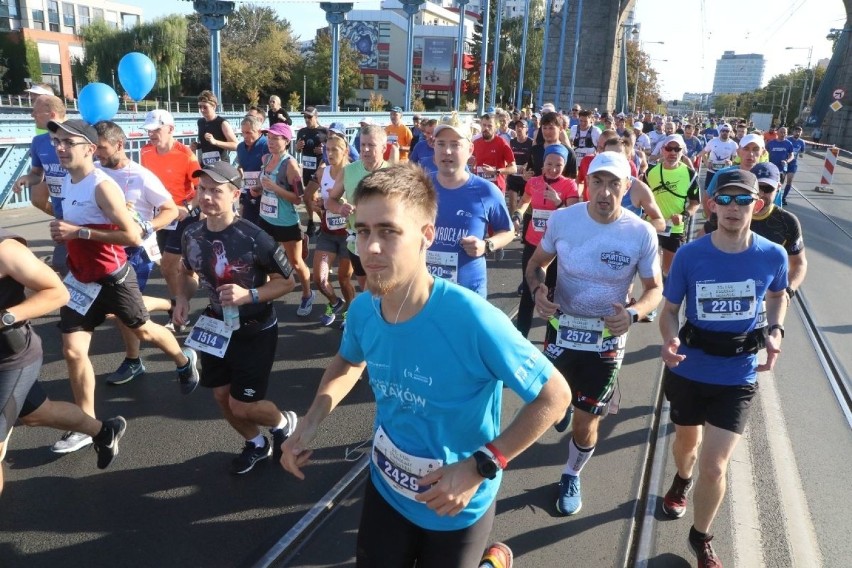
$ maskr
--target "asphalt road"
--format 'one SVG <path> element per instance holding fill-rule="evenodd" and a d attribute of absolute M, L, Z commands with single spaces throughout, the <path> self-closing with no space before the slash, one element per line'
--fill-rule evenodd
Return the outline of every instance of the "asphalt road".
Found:
<path fill-rule="evenodd" d="M 0 566 L 252 566 L 353 466 L 358 446 L 370 438 L 373 399 L 366 384 L 360 384 L 324 425 L 306 482 L 299 482 L 277 467 L 263 466 L 239 478 L 227 474 L 230 461 L 243 442 L 222 420 L 210 394 L 200 389 L 186 398 L 179 394 L 172 365 L 151 347 L 142 350 L 148 374 L 124 386 L 108 387 L 99 379 L 96 408 L 100 416 L 123 414 L 130 422 L 120 455 L 107 472 L 95 469 L 95 453 L 89 449 L 59 458 L 47 450 L 60 434 L 48 429 L 16 428 L 6 460 L 6 490 L 0 502 Z M 790 312 L 783 355 L 774 373 L 761 378 L 761 393 L 744 441 L 729 474 L 730 491 L 716 524 L 716 547 L 727 566 L 845 566 L 852 551 L 845 529 L 852 525 L 852 514 L 842 504 L 852 502 L 852 492 L 841 480 L 852 453 L 852 436 L 805 333 L 798 312 Z M 648 458 L 657 444 L 650 431 L 657 407 L 660 370 L 657 324 L 642 324 L 632 330 L 621 378 L 621 411 L 603 421 L 598 449 L 583 474 L 583 512 L 569 519 L 555 516 L 556 485 L 566 456 L 568 435 L 551 431 L 510 466 L 501 489 L 493 538 L 508 542 L 516 554 L 516 566 L 556 567 L 577 565 L 622 566 L 644 520 L 644 502 L 638 500 Z M 803 288 L 816 320 L 846 369 L 852 369 L 848 344 L 852 312 L 844 294 L 852 280 L 852 240 L 839 229 L 852 234 L 852 172 L 838 168 L 834 195 L 813 193 L 822 162 L 807 156 L 790 207 L 804 225 L 811 271 Z M 278 350 L 269 395 L 280 407 L 305 412 L 341 333 L 317 324 L 324 306 L 318 304 L 307 321 L 295 316 L 298 292 L 276 303 L 280 321 Z M 357 490 L 287 564 L 293 566 L 352 566 L 361 490 Z M 641 566 L 686 567 L 695 562 L 685 542 L 691 515 L 672 522 L 651 514 L 644 557 L 628 559 Z M 489 264 L 489 298 L 508 314 L 517 305 L 521 247 L 515 242 L 502 262 Z M 37 324 L 46 349 L 42 380 L 52 399 L 71 400 L 54 316 Z M 0 211 L 1 226 L 24 233 L 39 256 L 49 253 L 44 216 L 31 210 Z M 121 363 L 120 341 L 110 324 L 96 332 L 91 356 L 100 379 Z M 657 495 L 665 491 L 673 473 L 667 446 L 670 435 L 664 416 L 657 487 L 650 487 L 652 511 Z M 517 397 L 505 396 L 504 421 L 510 420 L 519 405 Z M 154 280 L 148 293 L 165 294 L 161 280 Z M 530 339 L 541 342 L 544 327 L 536 326 Z"/>

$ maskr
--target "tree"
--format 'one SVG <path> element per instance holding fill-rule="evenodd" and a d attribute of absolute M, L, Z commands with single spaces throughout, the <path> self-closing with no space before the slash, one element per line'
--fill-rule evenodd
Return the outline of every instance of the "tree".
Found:
<path fill-rule="evenodd" d="M 205 89 L 209 89 L 211 85 L 210 64 L 210 43 L 209 32 L 203 25 L 198 14 L 194 13 L 186 16 L 187 28 L 187 37 L 184 64 L 181 71 L 181 84 L 187 93 L 198 93 Z"/>
<path fill-rule="evenodd" d="M 302 103 L 300 95 L 294 91 L 290 93 L 288 100 L 288 110 L 291 112 L 297 112 L 302 110 Z"/>
<path fill-rule="evenodd" d="M 331 87 L 331 41 L 330 30 L 326 28 L 318 31 L 314 44 L 303 60 L 300 72 L 294 74 L 294 78 L 307 77 L 307 83 L 306 104 L 329 104 Z M 347 42 L 340 41 L 339 47 L 338 96 L 341 101 L 354 96 L 356 89 L 361 85 L 361 77 L 359 64 L 360 56 L 356 50 Z"/>
<path fill-rule="evenodd" d="M 661 98 L 657 82 L 658 74 L 651 64 L 650 58 L 646 52 L 642 51 L 638 41 L 627 41 L 627 76 L 631 102 L 638 113 L 645 109 L 657 109 L 657 100 Z"/>

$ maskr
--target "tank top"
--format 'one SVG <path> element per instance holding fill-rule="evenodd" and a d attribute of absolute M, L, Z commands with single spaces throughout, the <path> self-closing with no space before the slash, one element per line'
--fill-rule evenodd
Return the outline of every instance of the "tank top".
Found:
<path fill-rule="evenodd" d="M 272 225 L 282 227 L 296 225 L 300 222 L 294 205 L 271 191 L 264 189 L 262 193 L 260 204 L 260 218 Z M 293 190 L 286 176 L 288 160 L 293 157 L 285 153 L 274 167 L 272 171 L 268 171 L 267 167 L 273 158 L 271 154 L 262 171 L 261 176 L 266 176 L 278 185 L 282 186 L 289 191 Z"/>
<path fill-rule="evenodd" d="M 7 342 L 0 338 L 0 371 L 23 368 L 39 359 L 42 355 L 42 345 L 39 336 L 33 332 L 29 321 L 23 321 L 16 324 L 12 330 L 6 330 L 6 333 L 24 333 L 26 341 L 24 348 L 16 352 L 10 351 L 7 347 Z M 24 285 L 16 281 L 10 276 L 1 276 L 0 281 L 0 309 L 6 309 L 21 303 L 26 298 Z M 19 236 L 4 229 L 0 229 L 0 242 L 10 238 L 27 245 L 26 240 Z"/>
<path fill-rule="evenodd" d="M 209 122 L 201 117 L 198 121 L 198 142 L 201 153 L 201 161 L 203 165 L 207 165 L 216 161 L 229 161 L 229 151 L 218 147 L 207 141 L 204 137 L 206 133 L 212 134 L 214 138 L 221 141 L 225 140 L 223 129 L 224 117 L 218 116 Z"/>
<path fill-rule="evenodd" d="M 593 126 L 590 126 L 586 131 L 585 136 L 581 132 L 579 126 L 577 126 L 576 135 L 572 141 L 576 155 L 581 158 L 587 155 L 591 155 L 596 151 L 592 136 L 592 132 Z"/>
<path fill-rule="evenodd" d="M 628 188 L 621 202 L 622 208 L 630 211 L 636 214 L 637 216 L 642 217 L 644 212 L 642 207 L 634 205 L 631 198 L 630 193 L 632 188 L 632 184 L 636 179 L 631 177 L 631 184 Z"/>
<path fill-rule="evenodd" d="M 334 187 L 335 180 L 331 175 L 331 166 L 324 167 L 322 178 L 320 181 L 320 193 L 322 201 L 321 230 L 325 233 L 332 235 L 347 236 L 346 228 L 347 218 L 343 216 L 335 214 L 330 211 L 326 210 L 324 204 L 329 195 L 330 191 Z"/>
<path fill-rule="evenodd" d="M 78 183 L 73 183 L 69 175 L 64 179 L 62 192 L 64 197 L 63 212 L 65 220 L 78 226 L 117 231 L 118 227 L 109 219 L 97 205 L 95 194 L 96 186 L 104 182 L 115 185 L 121 191 L 110 177 L 100 169 L 95 169 Z M 67 241 L 68 266 L 75 278 L 84 283 L 95 282 L 115 272 L 127 262 L 124 246 L 77 238 Z"/>

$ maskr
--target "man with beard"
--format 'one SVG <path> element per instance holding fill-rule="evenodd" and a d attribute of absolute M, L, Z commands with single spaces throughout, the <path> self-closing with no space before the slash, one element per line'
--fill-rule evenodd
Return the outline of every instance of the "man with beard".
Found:
<path fill-rule="evenodd" d="M 125 152 L 125 134 L 121 127 L 112 121 L 103 121 L 94 125 L 99 136 L 95 156 L 99 161 L 100 169 L 114 180 L 123 190 L 127 206 L 142 229 L 143 240 L 141 246 L 125 247 L 128 261 L 135 271 L 140 292 L 144 292 L 147 282 L 155 264 L 161 257 L 156 235 L 157 231 L 168 225 L 178 217 L 178 209 L 171 196 L 162 183 L 153 173 L 130 159 Z M 146 372 L 140 357 L 140 342 L 134 333 L 118 320 L 117 324 L 126 347 L 125 359 L 116 371 L 105 378 L 108 385 L 124 384 Z M 145 296 L 145 304 L 148 311 L 160 310 L 167 311 L 172 307 L 169 300 Z"/>
<path fill-rule="evenodd" d="M 503 137 L 496 135 L 495 115 L 487 113 L 480 117 L 481 136 L 473 144 L 473 154 L 476 163 L 475 168 L 476 175 L 493 183 L 505 194 L 506 188 L 506 176 L 516 172 L 516 167 L 512 150 L 509 144 Z"/>
<path fill-rule="evenodd" d="M 591 111 L 584 110 L 579 113 L 579 120 L 578 124 L 570 127 L 570 131 L 569 138 L 571 139 L 575 154 L 579 160 L 588 155 L 594 155 L 598 145 L 598 141 L 601 131 L 591 123 Z"/>
<path fill-rule="evenodd" d="M 311 406 L 283 447 L 282 467 L 304 480 L 303 468 L 310 461 L 312 443 L 323 421 L 358 382 L 366 366 L 377 403 L 371 459 L 371 477 L 366 487 L 357 547 L 357 564 L 363 568 L 477 566 L 492 526 L 501 471 L 563 414 L 571 396 L 564 380 L 532 345 L 517 333 L 505 315 L 479 296 L 429 273 L 425 254 L 436 234 L 437 197 L 425 172 L 411 165 L 396 165 L 363 178 L 354 196 L 358 250 L 368 275 L 368 291 L 354 300 L 340 349 L 327 369 Z M 503 385 L 515 391 L 526 404 L 501 434 L 499 418 Z M 465 326 L 447 326 L 447 322 L 461 320 Z"/>

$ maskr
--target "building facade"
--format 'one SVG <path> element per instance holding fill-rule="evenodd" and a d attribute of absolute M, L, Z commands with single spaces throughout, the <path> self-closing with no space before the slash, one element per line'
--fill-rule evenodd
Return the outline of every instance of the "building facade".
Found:
<path fill-rule="evenodd" d="M 713 94 L 734 94 L 751 91 L 761 88 L 765 67 L 765 61 L 762 54 L 736 54 L 732 51 L 725 51 L 721 58 L 717 60 L 714 79 Z"/>
<path fill-rule="evenodd" d="M 77 0 L 71 1 L 49 0 L 3 0 L 0 4 L 0 33 L 9 34 L 10 41 L 19 42 L 31 40 L 37 44 L 43 83 L 51 84 L 56 93 L 67 98 L 76 98 L 76 91 L 71 70 L 71 59 L 83 59 L 82 43 L 77 35 L 82 27 L 99 20 L 116 29 L 133 27 L 141 22 L 143 10 L 137 7 L 104 0 Z"/>

